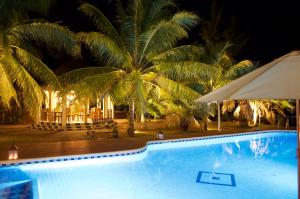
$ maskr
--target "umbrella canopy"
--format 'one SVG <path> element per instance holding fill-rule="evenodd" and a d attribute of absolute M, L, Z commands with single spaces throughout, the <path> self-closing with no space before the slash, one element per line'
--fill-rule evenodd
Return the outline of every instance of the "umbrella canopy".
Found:
<path fill-rule="evenodd" d="M 216 102 L 225 100 L 258 99 L 300 99 L 300 51 L 294 51 L 275 60 L 270 63 L 263 66 L 233 81 L 217 90 L 213 91 L 208 94 L 197 99 L 196 102 Z"/>
<path fill-rule="evenodd" d="M 197 102 L 219 102 L 225 100 L 235 100 L 258 99 L 296 99 L 297 128 L 297 138 L 298 175 L 298 199 L 300 199 L 300 163 L 299 159 L 300 153 L 299 147 L 300 139 L 299 133 L 300 135 L 300 96 L 300 51 L 294 51 L 279 58 L 251 72 L 212 92 L 195 100 Z"/>

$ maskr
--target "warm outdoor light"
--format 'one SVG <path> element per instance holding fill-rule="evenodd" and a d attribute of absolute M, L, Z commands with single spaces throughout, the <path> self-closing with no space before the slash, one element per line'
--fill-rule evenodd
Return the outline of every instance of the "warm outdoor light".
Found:
<path fill-rule="evenodd" d="M 157 139 L 164 139 L 164 134 L 160 129 L 157 133 Z"/>
<path fill-rule="evenodd" d="M 19 148 L 15 145 L 13 145 L 10 149 L 8 153 L 8 158 L 9 160 L 13 160 L 18 159 L 18 150 Z"/>

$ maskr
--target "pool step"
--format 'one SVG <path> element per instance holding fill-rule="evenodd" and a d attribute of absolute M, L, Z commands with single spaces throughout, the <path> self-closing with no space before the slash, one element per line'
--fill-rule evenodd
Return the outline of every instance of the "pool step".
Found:
<path fill-rule="evenodd" d="M 113 124 L 113 120 L 110 120 L 106 122 L 90 123 L 67 123 L 65 128 L 62 128 L 62 125 L 59 123 L 55 123 L 41 122 L 37 124 L 33 124 L 29 127 L 31 128 L 40 130 L 53 131 L 61 131 L 65 130 L 67 131 L 86 130 L 93 130 L 105 128 L 112 128 Z"/>
<path fill-rule="evenodd" d="M 37 199 L 39 198 L 38 193 L 38 184 L 36 180 L 32 179 L 25 174 L 24 172 L 19 169 L 15 168 L 6 168 L 2 170 L 0 170 L 1 181 L 0 188 L 0 198 L 11 199 L 20 199 L 18 198 L 27 199 Z"/>

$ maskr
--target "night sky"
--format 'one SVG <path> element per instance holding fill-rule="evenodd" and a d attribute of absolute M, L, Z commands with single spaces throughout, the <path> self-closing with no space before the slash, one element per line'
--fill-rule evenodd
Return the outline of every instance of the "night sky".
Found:
<path fill-rule="evenodd" d="M 225 28 L 233 17 L 235 21 L 235 29 L 238 34 L 245 34 L 248 40 L 241 50 L 236 56 L 236 60 L 249 59 L 255 61 L 259 61 L 263 64 L 289 52 L 295 50 L 300 50 L 300 1 L 294 0 L 217 0 L 217 5 L 222 9 L 223 13 L 222 22 Z M 57 2 L 52 8 L 47 19 L 52 22 L 61 21 L 62 24 L 68 26 L 74 31 L 88 31 L 93 30 L 91 24 L 86 17 L 81 14 L 77 9 L 79 2 L 72 0 L 57 0 Z M 209 16 L 210 8 L 212 0 L 178 0 L 179 9 L 191 11 L 195 12 L 205 19 Z M 114 16 L 113 6 L 104 0 L 89 0 L 87 1 L 99 7 L 104 13 L 110 17 Z M 191 33 L 192 40 L 198 40 L 201 26 L 194 29 Z"/>

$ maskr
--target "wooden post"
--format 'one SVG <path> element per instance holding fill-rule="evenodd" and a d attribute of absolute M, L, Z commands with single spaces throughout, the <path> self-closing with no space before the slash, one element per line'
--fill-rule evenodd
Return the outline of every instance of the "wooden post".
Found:
<path fill-rule="evenodd" d="M 37 105 L 38 107 L 37 112 L 36 110 L 35 123 L 38 124 L 40 122 L 41 118 L 41 107 L 42 109 L 41 105 Z"/>
<path fill-rule="evenodd" d="M 103 109 L 102 107 L 103 113 L 103 118 L 106 119 L 108 118 L 108 102 L 107 95 L 104 95 L 103 100 Z"/>
<path fill-rule="evenodd" d="M 62 128 L 65 128 L 66 127 L 67 119 L 67 114 L 66 110 L 67 106 L 67 97 L 68 96 L 64 95 L 62 97 L 62 119 L 61 117 Z"/>
<path fill-rule="evenodd" d="M 111 112 L 112 116 L 111 114 L 112 118 L 110 119 L 114 119 L 114 104 L 112 100 L 111 99 L 110 97 L 111 108 Z"/>
<path fill-rule="evenodd" d="M 88 114 L 89 102 L 88 100 L 84 100 L 84 118 L 83 119 L 84 123 L 87 123 L 87 120 L 88 116 L 87 118 Z"/>
<path fill-rule="evenodd" d="M 221 103 L 217 102 L 218 112 L 218 132 L 221 132 L 221 117 L 220 104 Z"/>

